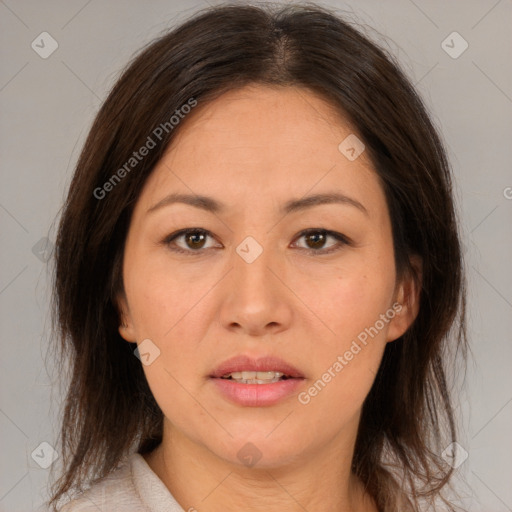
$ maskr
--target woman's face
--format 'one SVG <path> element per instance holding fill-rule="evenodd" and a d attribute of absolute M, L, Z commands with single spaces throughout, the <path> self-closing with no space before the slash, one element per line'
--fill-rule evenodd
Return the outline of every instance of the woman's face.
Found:
<path fill-rule="evenodd" d="M 412 289 L 410 282 L 396 283 L 391 225 L 383 190 L 364 150 L 351 129 L 323 100 L 305 89 L 252 86 L 225 94 L 208 105 L 200 105 L 185 118 L 178 134 L 148 180 L 135 207 L 125 247 L 123 274 L 126 297 L 120 300 L 125 326 L 119 329 L 125 340 L 140 343 L 144 371 L 153 395 L 165 415 L 165 429 L 231 463 L 273 467 L 354 443 L 361 407 L 374 381 L 386 344 L 404 333 L 416 313 L 402 303 Z M 186 196 L 186 201 L 170 201 L 171 193 Z M 191 232 L 172 237 L 185 228 Z"/>

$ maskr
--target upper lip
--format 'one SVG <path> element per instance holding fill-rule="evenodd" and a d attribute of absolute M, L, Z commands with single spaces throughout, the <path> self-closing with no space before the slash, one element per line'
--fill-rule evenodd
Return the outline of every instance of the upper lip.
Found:
<path fill-rule="evenodd" d="M 218 366 L 210 376 L 214 378 L 220 378 L 229 373 L 245 371 L 258 371 L 262 372 L 271 371 L 280 372 L 287 376 L 295 378 L 305 378 L 300 371 L 288 363 L 279 358 L 272 356 L 266 356 L 255 358 L 242 355 L 236 356 L 225 361 Z"/>

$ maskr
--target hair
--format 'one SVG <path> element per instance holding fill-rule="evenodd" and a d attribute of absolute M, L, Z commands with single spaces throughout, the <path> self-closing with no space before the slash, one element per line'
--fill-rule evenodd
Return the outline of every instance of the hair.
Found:
<path fill-rule="evenodd" d="M 153 138 L 156 146 L 100 200 L 97 193 L 146 141 L 158 126 L 169 126 L 169 118 L 192 99 L 203 105 L 229 91 L 253 84 L 277 87 L 299 87 L 318 95 L 354 125 L 383 187 L 391 220 L 397 276 L 412 275 L 420 285 L 420 307 L 416 319 L 404 335 L 386 347 L 375 381 L 364 403 L 351 467 L 381 511 L 418 511 L 422 501 L 440 499 L 454 509 L 442 495 L 454 470 L 440 457 L 444 447 L 458 438 L 450 386 L 445 368 L 448 351 L 465 361 L 467 346 L 465 326 L 465 281 L 449 166 L 445 149 L 423 102 L 393 56 L 336 13 L 324 7 L 309 3 L 280 6 L 227 4 L 204 9 L 144 46 L 130 61 L 99 110 L 81 152 L 63 209 L 56 240 L 52 311 L 53 327 L 60 354 L 70 371 L 60 433 L 63 473 L 53 486 L 50 505 L 54 505 L 70 490 L 109 474 L 125 454 L 135 449 L 141 454 L 151 452 L 162 440 L 163 414 L 151 392 L 139 360 L 133 355 L 133 347 L 119 335 L 120 314 L 117 299 L 123 291 L 122 267 L 124 246 L 133 209 L 147 178 L 185 121 Z M 420 277 L 410 262 L 411 255 L 419 255 L 423 263 Z"/>

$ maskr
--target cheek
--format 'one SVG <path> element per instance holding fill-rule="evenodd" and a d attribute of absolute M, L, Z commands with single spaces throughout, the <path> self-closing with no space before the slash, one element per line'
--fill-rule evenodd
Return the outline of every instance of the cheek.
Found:
<path fill-rule="evenodd" d="M 391 258 L 381 259 L 381 265 L 376 259 L 370 262 L 362 260 L 351 266 L 347 265 L 333 273 L 332 279 L 323 281 L 321 290 L 319 285 L 312 290 L 307 300 L 311 303 L 322 321 L 322 326 L 316 319 L 315 326 L 311 325 L 311 330 L 322 330 L 322 336 L 316 336 L 321 342 L 315 344 L 312 360 L 316 369 L 312 387 L 305 400 L 314 399 L 319 407 L 326 407 L 332 415 L 342 414 L 341 410 L 350 411 L 352 407 L 359 408 L 370 389 L 379 367 L 386 344 L 386 333 L 395 312 L 391 309 L 394 287 L 394 268 Z M 338 404 L 341 408 L 329 409 L 329 402 Z"/>
<path fill-rule="evenodd" d="M 364 287 L 365 279 L 346 279 L 343 285 L 332 290 L 330 310 L 324 310 L 326 322 L 336 335 L 324 335 L 321 343 L 316 344 L 311 359 L 315 368 L 308 387 L 297 399 L 309 413 L 305 419 L 312 429 L 325 428 L 326 423 L 331 425 L 332 433 L 356 415 L 361 408 L 370 390 L 378 371 L 386 344 L 386 335 L 390 320 L 382 321 L 380 315 L 386 313 L 388 302 L 370 286 Z"/>
<path fill-rule="evenodd" d="M 169 259 L 146 257 L 139 258 L 139 265 L 134 259 L 133 266 L 137 271 L 126 275 L 126 290 L 129 298 L 131 314 L 137 341 L 150 339 L 159 350 L 159 355 L 152 364 L 143 368 L 150 387 L 158 403 L 170 414 L 186 407 L 191 397 L 182 388 L 191 389 L 205 376 L 198 374 L 198 368 L 203 368 L 198 355 L 202 353 L 200 346 L 208 326 L 213 321 L 211 309 L 211 292 L 219 278 L 209 271 L 193 271 L 192 266 L 181 273 L 170 268 Z"/>
<path fill-rule="evenodd" d="M 392 302 L 394 287 L 394 273 L 393 268 L 386 265 L 378 265 L 375 261 L 366 263 L 362 261 L 355 265 L 347 265 L 332 272 L 329 278 L 317 280 L 314 288 L 305 285 L 302 292 L 306 302 L 312 305 L 312 309 L 329 331 L 325 330 L 325 348 L 329 351 L 335 348 L 341 348 L 378 321 L 381 314 L 385 314 Z"/>
<path fill-rule="evenodd" d="M 318 306 L 323 315 L 322 319 L 335 334 L 327 335 L 322 338 L 322 342 L 315 346 L 315 374 L 299 401 L 310 413 L 308 421 L 312 422 L 311 428 L 317 428 L 318 418 L 331 423 L 334 429 L 358 413 L 375 379 L 386 344 L 386 333 L 395 311 L 390 310 L 394 287 L 394 267 L 391 259 L 387 258 L 379 264 L 377 260 L 340 269 L 324 290 L 322 301 Z"/>
<path fill-rule="evenodd" d="M 186 325 L 188 329 L 194 329 L 199 324 L 191 320 L 202 312 L 204 300 L 201 300 L 215 284 L 215 280 L 211 273 L 192 272 L 186 268 L 181 271 L 174 269 L 165 256 L 147 254 L 141 253 L 126 262 L 125 284 L 134 326 L 138 337 L 149 338 L 163 342 L 172 337 Z M 189 339 L 194 339 L 193 332 L 187 330 Z"/>

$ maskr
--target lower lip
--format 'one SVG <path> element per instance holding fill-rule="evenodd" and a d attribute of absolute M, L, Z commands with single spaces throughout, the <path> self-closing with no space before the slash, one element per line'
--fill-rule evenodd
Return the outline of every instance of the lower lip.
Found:
<path fill-rule="evenodd" d="M 268 384 L 246 384 L 238 383 L 232 380 L 219 378 L 212 378 L 213 382 L 224 397 L 238 405 L 256 407 L 269 406 L 273 405 L 295 394 L 297 389 L 303 384 L 304 379 L 292 378 Z"/>

